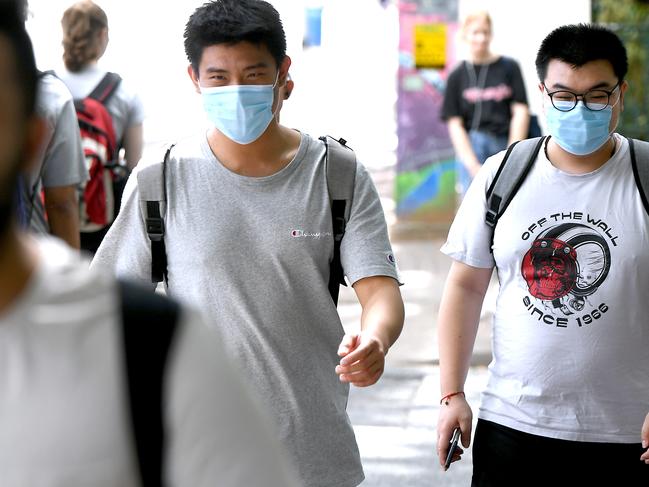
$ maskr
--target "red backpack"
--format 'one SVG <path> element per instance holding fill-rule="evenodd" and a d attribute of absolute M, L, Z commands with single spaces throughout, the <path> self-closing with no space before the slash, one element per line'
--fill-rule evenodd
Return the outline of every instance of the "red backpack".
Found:
<path fill-rule="evenodd" d="M 92 232 L 97 231 L 111 224 L 116 216 L 121 196 L 122 181 L 128 176 L 128 169 L 119 163 L 119 150 L 111 116 L 105 105 L 113 94 L 121 81 L 121 77 L 115 73 L 108 72 L 94 90 L 86 98 L 74 100 L 80 130 L 83 149 L 90 178 L 83 187 L 80 202 L 80 232 Z"/>

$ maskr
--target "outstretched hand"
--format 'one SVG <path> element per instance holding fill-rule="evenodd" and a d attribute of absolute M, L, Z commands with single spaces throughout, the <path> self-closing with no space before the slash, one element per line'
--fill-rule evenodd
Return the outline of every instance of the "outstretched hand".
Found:
<path fill-rule="evenodd" d="M 339 345 L 338 354 L 341 358 L 340 363 L 335 370 L 342 382 L 350 383 L 358 387 L 366 387 L 375 384 L 384 372 L 386 348 L 377 337 L 365 332 L 355 334 L 346 334 Z"/>

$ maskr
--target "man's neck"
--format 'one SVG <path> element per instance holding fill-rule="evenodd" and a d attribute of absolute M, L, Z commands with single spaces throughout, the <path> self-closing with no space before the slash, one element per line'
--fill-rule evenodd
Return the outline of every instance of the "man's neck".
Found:
<path fill-rule="evenodd" d="M 213 153 L 224 167 L 237 174 L 250 177 L 262 177 L 274 174 L 289 164 L 296 154 L 300 143 L 301 136 L 297 131 L 272 123 L 260 138 L 253 142 L 245 145 L 237 144 L 215 129 L 210 130 L 207 137 L 209 145 Z"/>
<path fill-rule="evenodd" d="M 565 172 L 571 174 L 585 174 L 596 170 L 605 164 L 614 155 L 616 143 L 614 136 L 610 136 L 606 143 L 594 153 L 583 156 L 574 155 L 561 148 L 552 138 L 548 141 L 546 154 L 552 165 Z"/>
<path fill-rule="evenodd" d="M 485 52 L 477 53 L 472 53 L 470 59 L 472 64 L 481 65 L 489 64 L 493 62 L 498 59 L 498 56 L 488 51 Z"/>
<path fill-rule="evenodd" d="M 30 278 L 35 270 L 38 260 L 38 252 L 27 238 L 11 229 L 4 236 L 0 238 L 0 313 L 6 311 L 21 294 L 27 286 Z"/>

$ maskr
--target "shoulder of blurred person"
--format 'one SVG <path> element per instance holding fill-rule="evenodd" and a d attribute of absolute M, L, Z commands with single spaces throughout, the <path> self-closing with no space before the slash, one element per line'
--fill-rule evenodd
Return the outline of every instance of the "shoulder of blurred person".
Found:
<path fill-rule="evenodd" d="M 26 289 L 0 319 L 3 331 L 0 349 L 6 360 L 0 375 L 0 384 L 11 384 L 10 388 L 0 387 L 1 416 L 0 467 L 4 485 L 50 485 L 60 481 L 69 486 L 82 485 L 136 485 L 137 472 L 128 407 L 129 396 L 124 381 L 120 305 L 116 280 L 108 274 L 88 269 L 87 260 L 49 236 L 29 239 L 40 259 Z M 167 366 L 164 407 L 167 444 L 165 471 L 171 485 L 192 486 L 224 485 L 234 487 L 244 485 L 292 486 L 290 470 L 272 434 L 269 423 L 224 357 L 218 335 L 207 328 L 199 314 L 182 305 Z M 150 351 L 142 349 L 142 361 L 151 359 Z"/>

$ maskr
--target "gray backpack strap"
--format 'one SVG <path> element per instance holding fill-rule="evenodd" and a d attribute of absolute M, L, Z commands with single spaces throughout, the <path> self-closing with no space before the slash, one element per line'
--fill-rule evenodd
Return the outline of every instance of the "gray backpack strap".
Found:
<path fill-rule="evenodd" d="M 516 142 L 509 146 L 496 174 L 486 193 L 487 207 L 485 218 L 487 225 L 492 228 L 491 244 L 493 244 L 493 234 L 498 221 L 510 203 L 512 199 L 524 181 L 535 161 L 546 137 L 537 137 Z"/>
<path fill-rule="evenodd" d="M 166 212 L 167 197 L 166 192 L 166 167 L 169 156 L 174 143 L 167 148 L 161 163 L 148 166 L 139 171 L 137 175 L 140 209 L 146 228 L 147 234 L 151 243 L 151 279 L 153 283 L 167 281 L 167 259 L 164 239 L 165 227 L 163 216 Z"/>
<path fill-rule="evenodd" d="M 649 142 L 631 139 L 628 139 L 630 151 L 632 167 L 634 176 L 645 210 L 649 215 Z"/>
<path fill-rule="evenodd" d="M 319 137 L 325 144 L 325 159 L 327 183 L 331 208 L 334 243 L 334 254 L 330 266 L 329 290 L 335 304 L 337 304 L 340 284 L 346 285 L 340 255 L 340 247 L 351 212 L 354 191 L 357 162 L 354 152 L 347 145 L 344 139 L 337 140 L 329 136 Z"/>

